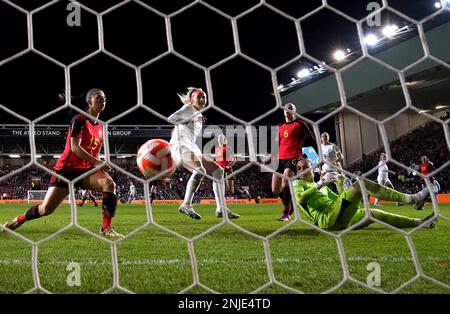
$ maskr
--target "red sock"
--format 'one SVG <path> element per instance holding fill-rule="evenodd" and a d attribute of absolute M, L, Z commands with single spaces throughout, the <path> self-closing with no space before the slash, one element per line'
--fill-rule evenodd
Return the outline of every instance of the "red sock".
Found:
<path fill-rule="evenodd" d="M 288 214 L 289 216 L 290 211 L 290 207 L 288 206 L 283 205 L 283 215 L 287 216 Z"/>
<path fill-rule="evenodd" d="M 107 214 L 103 213 L 102 226 L 102 230 L 105 230 L 111 227 L 112 223 L 112 217 Z"/>
<path fill-rule="evenodd" d="M 23 214 L 22 214 L 18 216 L 17 219 L 18 223 L 21 224 L 26 221 L 26 216 Z"/>

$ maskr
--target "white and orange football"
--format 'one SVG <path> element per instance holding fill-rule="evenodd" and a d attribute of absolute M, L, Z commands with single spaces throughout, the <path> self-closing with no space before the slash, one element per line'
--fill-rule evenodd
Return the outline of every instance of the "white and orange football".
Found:
<path fill-rule="evenodd" d="M 170 144 L 166 141 L 161 139 L 152 139 L 143 144 L 139 149 L 137 155 L 137 164 L 140 171 L 144 176 L 149 177 L 153 177 L 165 172 L 159 179 L 163 179 L 169 177 L 174 173 L 176 169 L 176 165 L 172 157 Z"/>

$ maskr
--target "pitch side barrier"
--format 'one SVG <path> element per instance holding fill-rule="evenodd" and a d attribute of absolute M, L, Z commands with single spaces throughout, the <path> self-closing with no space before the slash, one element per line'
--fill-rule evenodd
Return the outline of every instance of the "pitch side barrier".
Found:
<path fill-rule="evenodd" d="M 260 199 L 259 203 L 256 203 L 255 200 L 233 199 L 227 199 L 225 203 L 230 204 L 280 204 L 282 203 L 280 199 L 272 198 L 267 198 L 265 199 Z M 438 194 L 438 204 L 450 204 L 450 194 Z M 154 200 L 152 204 L 182 204 L 184 200 Z M 27 200 L 0 200 L 0 204 L 20 204 L 27 203 Z M 216 204 L 215 199 L 201 199 L 199 204 Z M 134 200 L 131 204 L 145 204 L 145 200 Z M 380 203 L 390 204 L 394 202 L 380 200 Z M 30 202 L 41 202 L 44 200 L 30 200 Z M 374 199 L 370 197 L 370 203 L 373 203 Z M 63 204 L 70 204 L 67 200 Z"/>

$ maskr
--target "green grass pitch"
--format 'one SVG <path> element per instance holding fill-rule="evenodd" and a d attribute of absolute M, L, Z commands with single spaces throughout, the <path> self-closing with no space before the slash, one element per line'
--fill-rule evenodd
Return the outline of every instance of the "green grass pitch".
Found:
<path fill-rule="evenodd" d="M 176 293 L 193 284 L 193 275 L 187 242 L 153 226 L 149 226 L 140 232 L 119 243 L 117 247 L 120 285 L 136 293 Z M 74 227 L 38 247 L 38 268 L 41 285 L 53 293 L 97 293 L 105 291 L 113 285 L 111 246 Z M 200 282 L 219 293 L 249 293 L 268 282 L 269 278 L 262 241 L 242 232 L 233 226 L 225 225 L 194 242 L 194 250 L 197 261 Z M 306 293 L 319 293 L 332 288 L 343 280 L 343 269 L 339 258 L 336 240 L 320 233 L 301 223 L 296 223 L 269 241 L 275 279 L 283 284 Z M 407 241 L 403 235 L 381 225 L 373 224 L 367 228 L 350 232 L 342 237 L 344 250 L 351 277 L 365 283 L 370 272 L 367 268 L 368 263 L 377 262 L 381 267 L 381 286 L 377 287 L 387 292 L 392 292 L 416 275 L 416 270 Z M 31 264 L 32 249 L 30 245 L 7 233 L 0 235 L 0 293 L 22 293 L 34 287 Z M 412 238 L 424 273 L 446 285 L 450 285 L 450 223 L 441 218 L 435 230 L 419 230 Z M 207 230 L 222 221 L 214 216 L 214 205 L 197 205 L 196 208 L 203 218 L 197 222 L 179 213 L 176 205 L 155 205 L 153 211 L 154 219 L 158 224 L 191 238 Z M 230 209 L 240 214 L 242 218 L 232 221 L 240 226 L 259 235 L 266 236 L 289 223 L 276 221 L 281 213 L 280 205 L 259 204 L 255 205 L 230 205 Z M 70 223 L 69 205 L 62 205 L 53 215 L 29 222 L 16 231 L 34 241 L 42 240 Z M 146 223 L 147 217 L 144 205 L 120 204 L 114 224 L 116 230 L 126 235 Z M 101 221 L 101 210 L 89 203 L 79 209 L 77 223 L 97 234 Z M 429 280 L 420 279 L 400 291 L 400 293 L 450 293 L 448 289 Z M 432 211 L 429 204 L 421 213 L 408 206 L 385 205 L 382 209 L 414 217 L 424 217 Z M 0 222 L 5 222 L 28 208 L 27 204 L 19 205 L 0 205 Z M 71 270 L 66 267 L 72 262 L 80 263 L 80 286 L 70 287 L 66 282 Z M 374 293 L 363 286 L 348 282 L 333 293 Z M 260 293 L 293 293 L 275 284 Z M 450 217 L 450 205 L 440 205 L 440 212 L 446 217 Z M 207 293 L 204 289 L 196 287 L 188 293 Z"/>

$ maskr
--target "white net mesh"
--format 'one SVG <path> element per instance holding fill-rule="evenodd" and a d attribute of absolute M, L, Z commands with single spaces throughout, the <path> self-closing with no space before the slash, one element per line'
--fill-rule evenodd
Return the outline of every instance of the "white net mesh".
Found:
<path fill-rule="evenodd" d="M 44 200 L 46 192 L 48 191 L 44 190 L 28 190 L 27 193 L 27 201 L 28 203 L 32 202 L 36 202 Z"/>
<path fill-rule="evenodd" d="M 160 55 L 140 66 L 133 65 L 105 49 L 103 23 L 104 16 L 130 2 L 130 0 L 123 1 L 100 13 L 80 3 L 82 9 L 96 16 L 98 25 L 98 50 L 68 65 L 65 65 L 35 48 L 33 34 L 33 16 L 60 0 L 55 0 L 31 11 L 26 11 L 11 1 L 1 0 L 5 3 L 26 15 L 28 23 L 28 48 L 4 60 L 0 60 L 0 67 L 31 51 L 64 69 L 65 73 L 65 84 L 67 99 L 71 97 L 71 69 L 98 54 L 102 53 L 133 69 L 137 79 L 137 105 L 103 124 L 105 128 L 134 110 L 141 108 L 168 122 L 167 118 L 143 104 L 142 69 L 170 54 L 186 62 L 203 71 L 206 79 L 210 106 L 224 115 L 245 126 L 249 145 L 249 153 L 252 164 L 256 164 L 257 158 L 251 125 L 282 108 L 282 100 L 279 92 L 277 74 L 280 70 L 302 57 L 306 57 L 320 64 L 319 60 L 307 54 L 303 38 L 301 22 L 325 8 L 357 25 L 358 33 L 362 49 L 362 58 L 369 59 L 381 66 L 397 73 L 406 101 L 408 109 L 418 112 L 422 109 L 413 107 L 404 74 L 410 69 L 426 59 L 430 60 L 449 69 L 447 64 L 431 54 L 424 31 L 423 24 L 447 9 L 444 2 L 437 12 L 420 21 L 415 21 L 404 14 L 388 6 L 387 0 L 383 0 L 383 6 L 370 14 L 369 18 L 387 8 L 404 19 L 416 24 L 424 54 L 421 59 L 405 68 L 400 70 L 370 55 L 364 40 L 363 24 L 367 18 L 358 21 L 331 6 L 324 0 L 319 8 L 299 18 L 294 18 L 263 0 L 256 5 L 235 17 L 228 15 L 205 1 L 197 0 L 171 14 L 165 14 L 141 1 L 132 1 L 163 18 L 166 23 L 168 50 Z M 7 231 L 32 247 L 32 264 L 34 287 L 26 293 L 39 292 L 52 293 L 41 285 L 38 261 L 39 247 L 71 228 L 75 228 L 110 245 L 112 258 L 113 286 L 103 293 L 110 293 L 117 289 L 127 293 L 134 293 L 121 285 L 117 248 L 118 244 L 151 225 L 186 242 L 192 268 L 192 284 L 178 292 L 185 293 L 198 286 L 213 294 L 218 292 L 203 284 L 200 279 L 195 249 L 196 241 L 227 224 L 263 243 L 266 267 L 269 279 L 267 283 L 256 289 L 253 293 L 258 293 L 269 287 L 278 286 L 295 293 L 303 292 L 288 286 L 277 280 L 272 263 L 270 240 L 288 229 L 300 220 L 305 224 L 323 234 L 335 239 L 343 272 L 343 280 L 334 287 L 324 292 L 329 293 L 334 292 L 347 283 L 355 283 L 374 292 L 385 292 L 352 278 L 343 245 L 342 236 L 353 230 L 355 226 L 338 234 L 325 231 L 301 219 L 299 209 L 295 206 L 295 220 L 267 236 L 262 236 L 248 230 L 232 222 L 224 214 L 223 221 L 197 236 L 189 238 L 154 221 L 152 208 L 150 204 L 149 181 L 133 176 L 111 162 L 108 137 L 105 131 L 104 138 L 105 160 L 117 171 L 131 177 L 144 185 L 146 203 L 147 223 L 127 235 L 125 239 L 114 242 L 99 236 L 79 224 L 77 218 L 77 208 L 75 204 L 75 182 L 70 182 L 71 224 L 39 241 L 33 241 L 13 231 Z M 211 71 L 238 56 L 271 73 L 272 85 L 275 95 L 277 107 L 249 123 L 233 116 L 226 111 L 216 106 L 214 102 L 214 87 L 211 81 Z M 231 21 L 233 33 L 235 53 L 209 67 L 205 67 L 177 52 L 174 48 L 170 20 L 198 3 Z M 300 55 L 275 69 L 269 67 L 246 54 L 241 49 L 237 21 L 263 6 L 295 23 L 298 34 Z M 316 137 L 320 138 L 319 124 L 344 109 L 348 110 L 372 122 L 378 126 L 387 155 L 391 156 L 385 122 L 398 116 L 401 112 L 392 115 L 385 121 L 379 121 L 368 115 L 356 110 L 347 104 L 347 100 L 342 73 L 354 66 L 355 61 L 340 69 L 336 69 L 326 66 L 327 70 L 333 72 L 338 84 L 341 106 L 318 121 L 306 120 L 313 126 Z M 418 274 L 394 291 L 398 292 L 421 278 L 429 280 L 439 286 L 450 290 L 450 286 L 425 274 L 411 237 L 420 227 L 407 232 L 393 227 L 378 220 L 377 222 L 403 235 L 407 242 Z M 32 161 L 25 167 L 36 166 L 49 173 L 49 170 L 36 161 L 36 143 L 33 135 L 36 124 L 55 113 L 68 108 L 84 114 L 82 110 L 68 102 L 64 105 L 32 121 L 21 116 L 5 106 L 0 105 L 0 109 L 29 124 Z M 439 208 L 437 202 L 433 201 L 435 216 L 439 215 Z M 76 180 L 78 181 L 101 168 L 97 167 Z M 3 180 L 23 170 L 23 168 L 2 177 Z M 433 116 L 426 116 L 442 125 L 444 123 Z M 369 203 L 365 192 L 364 202 L 367 209 Z M 448 127 L 445 127 L 445 136 L 449 142 Z M 406 167 L 392 159 L 390 161 L 401 167 Z M 293 192 L 292 178 L 289 184 Z M 363 181 L 358 177 L 364 191 Z M 431 185 L 427 178 L 426 183 Z M 439 218 L 446 219 L 443 215 Z"/>

